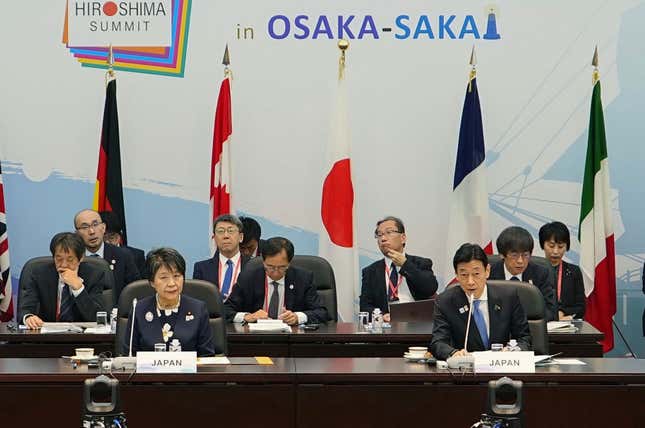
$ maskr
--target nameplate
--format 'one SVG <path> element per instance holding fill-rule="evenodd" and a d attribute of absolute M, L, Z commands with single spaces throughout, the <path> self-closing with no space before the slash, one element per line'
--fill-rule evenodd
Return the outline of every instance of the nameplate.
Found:
<path fill-rule="evenodd" d="M 535 373 L 534 351 L 497 352 L 487 351 L 485 352 L 474 352 L 474 373 Z"/>
<path fill-rule="evenodd" d="M 139 373 L 196 373 L 197 369 L 197 356 L 195 351 L 186 351 L 182 352 L 137 352 L 136 358 L 137 366 L 136 371 Z"/>

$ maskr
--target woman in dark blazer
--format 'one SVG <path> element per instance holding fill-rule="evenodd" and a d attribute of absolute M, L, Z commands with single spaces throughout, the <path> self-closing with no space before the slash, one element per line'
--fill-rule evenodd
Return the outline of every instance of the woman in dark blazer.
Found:
<path fill-rule="evenodd" d="M 540 246 L 544 250 L 545 256 L 551 264 L 554 271 L 556 288 L 555 290 L 558 302 L 559 320 L 568 320 L 574 318 L 583 318 L 585 311 L 585 297 L 584 284 L 580 268 L 576 265 L 561 260 L 570 247 L 570 234 L 568 229 L 565 224 L 556 221 L 542 226 L 539 231 Z"/>
<path fill-rule="evenodd" d="M 122 348 L 125 355 L 129 353 L 130 332 L 132 327 L 132 320 L 136 318 L 132 342 L 132 350 L 134 355 L 137 351 L 155 351 L 155 344 L 162 343 L 167 347 L 174 339 L 178 340 L 183 351 L 196 351 L 199 356 L 209 356 L 215 354 L 207 307 L 204 302 L 190 297 L 182 295 L 185 273 L 185 260 L 176 250 L 169 248 L 160 248 L 150 252 L 147 256 L 146 267 L 150 284 L 156 291 L 155 295 L 141 299 L 136 306 L 135 314 L 130 313 L 126 333 L 123 338 Z"/>

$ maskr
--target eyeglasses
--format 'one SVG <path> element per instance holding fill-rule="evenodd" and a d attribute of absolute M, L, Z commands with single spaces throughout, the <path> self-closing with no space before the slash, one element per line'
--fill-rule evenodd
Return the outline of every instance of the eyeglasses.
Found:
<path fill-rule="evenodd" d="M 273 272 L 284 272 L 288 269 L 289 265 L 277 266 L 264 264 L 264 266 L 265 270 Z"/>
<path fill-rule="evenodd" d="M 392 237 L 397 234 L 401 234 L 403 233 L 397 230 L 391 229 L 383 232 L 378 231 L 374 233 L 374 237 L 377 239 L 379 239 L 383 237 L 383 236 L 387 236 L 388 238 Z"/>
<path fill-rule="evenodd" d="M 90 224 L 85 223 L 76 228 L 79 231 L 86 232 L 90 229 L 95 230 L 101 225 L 103 224 L 103 222 L 95 221 Z"/>
<path fill-rule="evenodd" d="M 215 229 L 215 234 L 221 236 L 227 233 L 230 235 L 231 235 L 239 231 L 238 229 L 233 227 L 228 227 L 230 228 L 219 228 Z"/>
<path fill-rule="evenodd" d="M 529 252 L 517 253 L 519 252 L 511 252 L 506 256 L 513 260 L 516 260 L 520 258 L 520 257 L 524 259 L 528 259 L 531 257 L 531 253 Z"/>

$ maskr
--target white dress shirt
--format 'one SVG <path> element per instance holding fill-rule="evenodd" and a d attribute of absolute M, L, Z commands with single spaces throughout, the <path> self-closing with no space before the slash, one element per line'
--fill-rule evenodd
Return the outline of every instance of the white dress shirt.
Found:
<path fill-rule="evenodd" d="M 283 312 L 283 309 L 286 309 L 284 304 L 285 290 L 285 277 L 283 276 L 282 278 L 276 281 L 278 284 L 279 306 L 279 314 Z M 273 281 L 269 276 L 265 276 L 265 281 L 267 281 L 268 286 L 267 291 L 267 295 L 265 296 L 265 300 L 267 304 L 267 308 L 261 308 L 268 312 L 268 306 L 270 303 L 274 288 Z M 305 324 L 308 320 L 307 315 L 303 312 L 294 312 L 298 319 L 298 324 Z M 244 316 L 249 312 L 237 312 L 235 316 L 233 321 L 236 323 L 240 323 L 244 321 Z"/>
<path fill-rule="evenodd" d="M 397 271 L 399 278 L 402 278 L 400 285 L 398 289 L 398 296 L 399 300 L 394 302 L 387 302 L 390 304 L 404 303 L 411 302 L 415 301 L 411 293 L 407 284 L 406 278 L 400 272 L 400 267 L 394 265 L 394 267 Z M 390 279 L 388 275 L 388 271 L 386 268 L 385 272 L 386 296 L 388 296 L 390 285 Z M 392 260 L 386 256 L 384 259 L 391 274 L 392 264 Z M 395 286 L 397 284 L 392 284 Z"/>

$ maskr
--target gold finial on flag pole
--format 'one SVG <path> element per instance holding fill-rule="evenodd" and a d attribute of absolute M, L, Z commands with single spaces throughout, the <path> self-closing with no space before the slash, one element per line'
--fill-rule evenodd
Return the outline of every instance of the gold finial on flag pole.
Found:
<path fill-rule="evenodd" d="M 106 82 L 106 87 L 109 82 L 115 78 L 115 75 L 113 67 L 114 67 L 114 55 L 112 46 L 110 43 L 108 50 L 108 55 L 106 60 L 108 68 L 106 74 L 105 78 Z"/>
<path fill-rule="evenodd" d="M 598 48 L 596 44 L 592 61 L 592 66 L 594 67 L 593 74 L 593 83 L 595 86 L 595 84 L 599 79 L 599 75 L 598 66 L 599 62 L 598 57 Z"/>
<path fill-rule="evenodd" d="M 344 39 L 340 39 L 338 42 L 338 48 L 340 49 L 341 53 L 339 60 L 339 80 L 343 79 L 344 75 L 346 56 L 346 51 L 349 47 L 349 43 L 348 41 Z"/>
<path fill-rule="evenodd" d="M 469 63 L 471 67 L 471 69 L 469 75 L 469 81 L 468 92 L 472 91 L 472 81 L 476 76 L 476 66 L 477 60 L 475 50 L 475 46 L 473 45 L 471 52 L 470 60 Z"/>
<path fill-rule="evenodd" d="M 223 58 L 222 63 L 225 67 L 224 71 L 225 77 L 231 77 L 231 71 L 229 67 L 230 63 L 230 56 L 228 46 L 228 44 L 226 44 L 225 50 Z"/>

